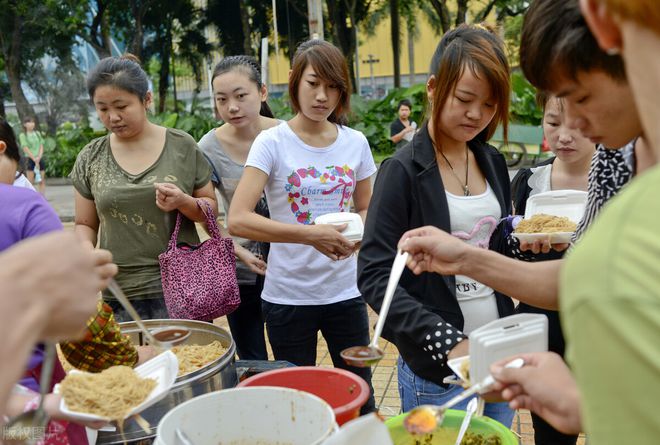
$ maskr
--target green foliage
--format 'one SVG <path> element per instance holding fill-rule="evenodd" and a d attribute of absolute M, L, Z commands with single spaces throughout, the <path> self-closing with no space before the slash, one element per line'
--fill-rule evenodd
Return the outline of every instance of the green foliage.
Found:
<path fill-rule="evenodd" d="M 425 84 L 418 84 L 407 88 L 393 89 L 385 98 L 375 101 L 368 101 L 356 96 L 352 96 L 352 110 L 349 120 L 349 126 L 362 132 L 367 138 L 374 153 L 388 154 L 393 152 L 394 146 L 390 140 L 390 125 L 397 117 L 397 107 L 399 100 L 408 99 L 413 103 L 411 119 L 420 125 L 423 118 L 424 108 L 426 100 Z"/>
<path fill-rule="evenodd" d="M 166 112 L 154 115 L 149 119 L 155 123 L 170 128 L 176 128 L 185 131 L 193 137 L 197 142 L 205 134 L 212 129 L 219 125 L 210 108 L 197 99 L 193 101 L 190 111 L 181 111 L 177 113 L 170 112 Z"/>
<path fill-rule="evenodd" d="M 270 96 L 268 99 L 268 104 L 273 114 L 276 119 L 287 120 L 291 119 L 294 115 L 293 111 L 290 105 L 288 93 L 286 93 L 280 97 L 274 97 Z"/>
<path fill-rule="evenodd" d="M 543 115 L 542 111 L 536 102 L 536 90 L 525 78 L 520 72 L 514 72 L 511 77 L 512 87 L 510 107 L 510 118 L 513 123 L 532 125 L 540 125 Z"/>
<path fill-rule="evenodd" d="M 44 146 L 45 154 L 47 160 L 46 167 L 47 174 L 51 177 L 63 177 L 68 176 L 72 169 L 78 154 L 84 146 L 94 139 L 106 134 L 105 130 L 101 131 L 96 131 L 90 127 L 81 126 L 71 122 L 66 122 L 58 127 L 55 139 L 49 136 L 45 138 Z"/>

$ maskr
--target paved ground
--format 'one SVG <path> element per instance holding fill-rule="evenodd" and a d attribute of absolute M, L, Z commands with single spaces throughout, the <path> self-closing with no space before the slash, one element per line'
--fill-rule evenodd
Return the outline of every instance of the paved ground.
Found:
<path fill-rule="evenodd" d="M 393 417 L 401 412 L 397 386 L 397 376 L 396 361 L 398 357 L 398 352 L 395 346 L 383 340 L 381 344 L 384 348 L 385 358 L 373 368 L 373 383 L 377 406 L 381 414 L 385 417 Z M 67 228 L 71 229 L 74 215 L 73 190 L 72 186 L 62 182 L 48 184 L 46 191 L 46 197 L 56 211 Z M 533 428 L 529 412 L 522 411 L 515 417 L 512 429 L 520 438 L 520 443 L 524 445 L 534 445 Z M 324 339 L 319 335 L 317 362 L 318 366 L 333 366 Z M 228 329 L 226 318 L 216 319 L 215 323 Z M 376 314 L 369 310 L 372 330 L 377 318 Z M 586 444 L 584 438 L 580 438 L 577 444 L 582 445 Z M 514 176 L 517 171 L 510 171 L 510 177 Z"/>

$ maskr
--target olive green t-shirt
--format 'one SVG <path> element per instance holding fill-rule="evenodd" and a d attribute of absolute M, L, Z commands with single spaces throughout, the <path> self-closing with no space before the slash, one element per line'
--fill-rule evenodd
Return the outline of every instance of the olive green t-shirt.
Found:
<path fill-rule="evenodd" d="M 210 181 L 211 169 L 193 138 L 180 130 L 168 129 L 163 151 L 157 161 L 141 173 L 136 175 L 129 174 L 118 165 L 110 149 L 109 136 L 94 140 L 80 152 L 70 175 L 76 190 L 85 198 L 94 201 L 99 219 L 99 246 L 110 251 L 119 270 L 116 280 L 130 299 L 158 298 L 162 293 L 158 255 L 165 251 L 175 225 L 177 212 L 164 212 L 157 207 L 154 183 L 168 182 L 176 185 L 184 192 L 190 195 Z M 199 239 L 193 222 L 184 217 L 178 238 L 178 242 L 198 243 Z"/>
<path fill-rule="evenodd" d="M 591 445 L 619 445 L 624 444 L 647 445 L 660 443 L 660 414 L 657 409 L 660 398 L 660 212 L 660 167 L 656 167 L 637 178 L 609 203 L 581 241 L 567 257 L 561 274 L 560 304 L 562 323 L 567 341 L 567 355 L 582 395 L 583 424 Z"/>

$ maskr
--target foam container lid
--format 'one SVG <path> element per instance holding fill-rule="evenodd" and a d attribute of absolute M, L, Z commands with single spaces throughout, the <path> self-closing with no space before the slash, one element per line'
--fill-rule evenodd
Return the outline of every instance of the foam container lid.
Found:
<path fill-rule="evenodd" d="M 587 197 L 587 192 L 575 190 L 555 190 L 534 195 L 527 199 L 525 216 L 526 220 L 536 214 L 542 213 L 554 216 L 565 217 L 576 223 L 580 222 L 583 216 L 585 210 Z"/>

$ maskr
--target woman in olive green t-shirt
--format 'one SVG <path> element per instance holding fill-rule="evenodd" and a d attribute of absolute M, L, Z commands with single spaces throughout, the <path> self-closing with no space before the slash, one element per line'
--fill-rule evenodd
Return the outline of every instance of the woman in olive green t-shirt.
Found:
<path fill-rule="evenodd" d="M 99 241 L 100 247 L 110 250 L 119 269 L 116 279 L 141 316 L 147 319 L 168 318 L 163 296 L 158 259 L 158 255 L 165 251 L 176 221 L 177 211 L 185 215 L 179 235 L 180 242 L 199 243 L 193 221 L 205 221 L 205 216 L 196 203 L 197 197 L 208 201 L 217 213 L 217 204 L 212 184 L 210 167 L 191 136 L 184 132 L 155 125 L 147 119 L 147 111 L 152 99 L 146 74 L 135 60 L 123 57 L 103 59 L 88 76 L 87 87 L 99 118 L 110 133 L 89 143 L 79 154 L 71 175 L 75 189 L 75 231 L 83 238 L 94 244 Z M 107 296 L 103 297 L 113 309 L 119 322 L 129 318 L 117 301 Z"/>

